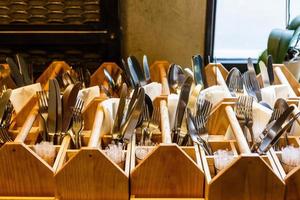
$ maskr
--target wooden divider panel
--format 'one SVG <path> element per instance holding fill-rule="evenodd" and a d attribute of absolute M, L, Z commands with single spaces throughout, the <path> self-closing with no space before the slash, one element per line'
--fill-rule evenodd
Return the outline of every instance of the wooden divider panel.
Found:
<path fill-rule="evenodd" d="M 288 174 L 284 179 L 285 183 L 286 183 L 286 187 L 285 200 L 296 200 L 300 199 L 300 166 L 298 166 L 289 173 Z"/>
<path fill-rule="evenodd" d="M 65 164 L 57 173 L 55 176 L 56 186 L 56 195 L 59 200 L 70 200 L 83 199 L 87 200 L 106 199 L 129 199 L 129 182 L 128 177 L 123 170 L 109 159 L 103 152 L 98 149 L 83 148 L 68 161 Z"/>
<path fill-rule="evenodd" d="M 257 155 L 244 155 L 240 156 L 222 171 L 217 174 L 211 181 L 208 185 L 208 200 L 235 200 L 239 199 L 256 200 L 283 200 L 285 187 L 284 182 L 277 176 L 263 159 Z"/>
<path fill-rule="evenodd" d="M 167 76 L 170 63 L 166 61 L 155 61 L 150 67 L 150 77 L 152 82 L 157 82 L 162 84 L 162 95 L 169 95 L 170 93 Z"/>
<path fill-rule="evenodd" d="M 105 78 L 103 69 L 106 68 L 110 74 L 114 77 L 114 75 L 119 73 L 123 70 L 115 63 L 111 62 L 103 62 L 100 67 L 91 75 L 91 86 L 99 85 L 100 84 L 105 81 L 106 78 Z"/>
<path fill-rule="evenodd" d="M 143 197 L 151 198 L 180 197 L 188 198 L 203 197 L 204 193 L 203 189 L 204 187 L 204 176 L 203 172 L 197 164 L 179 147 L 175 144 L 160 144 L 138 165 L 132 170 L 130 179 L 131 185 L 131 194 L 138 198 Z"/>
<path fill-rule="evenodd" d="M 3 196 L 54 196 L 54 174 L 52 169 L 45 161 L 35 154 L 35 152 L 33 151 L 23 143 L 7 143 L 2 147 L 0 149 L 0 164 L 1 168 L 0 173 L 0 195 Z"/>
<path fill-rule="evenodd" d="M 53 61 L 47 68 L 40 76 L 36 81 L 37 82 L 41 83 L 42 87 L 46 89 L 48 89 L 48 83 L 49 79 L 51 79 L 55 78 L 57 74 L 59 74 L 62 70 L 65 71 L 71 70 L 71 68 L 66 62 L 62 61 Z"/>

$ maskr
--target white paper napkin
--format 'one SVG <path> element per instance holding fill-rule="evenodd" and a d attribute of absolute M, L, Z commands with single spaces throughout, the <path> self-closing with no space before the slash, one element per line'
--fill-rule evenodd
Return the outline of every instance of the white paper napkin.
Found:
<path fill-rule="evenodd" d="M 35 96 L 37 91 L 41 91 L 42 89 L 40 82 L 39 83 L 33 84 L 26 86 L 22 87 L 12 90 L 12 94 L 11 95 L 10 100 L 13 106 L 16 113 L 19 113 L 24 106 Z"/>
<path fill-rule="evenodd" d="M 116 112 L 118 106 L 119 100 L 119 98 L 111 98 L 101 102 L 102 109 L 103 107 L 104 116 L 102 130 L 103 128 L 102 132 L 103 134 L 107 134 L 111 133 L 112 128 L 113 126 L 114 120 L 114 116 Z"/>
<path fill-rule="evenodd" d="M 83 110 L 84 111 L 88 105 L 92 102 L 93 99 L 100 96 L 100 90 L 99 86 L 94 86 L 92 87 L 86 88 L 79 91 L 78 96 L 80 98 L 84 101 Z"/>
<path fill-rule="evenodd" d="M 213 105 L 213 107 L 217 105 L 219 103 L 225 98 L 230 98 L 231 96 L 227 89 L 224 86 L 216 85 L 205 89 L 201 91 L 199 96 L 206 99 L 206 100 L 210 101 Z"/>
<path fill-rule="evenodd" d="M 168 105 L 167 105 L 169 113 L 170 126 L 171 130 L 174 126 L 175 116 L 178 103 L 179 97 L 179 95 L 175 94 L 170 94 L 168 97 Z"/>
<path fill-rule="evenodd" d="M 162 84 L 155 82 L 151 82 L 153 83 L 148 84 L 142 87 L 145 89 L 145 93 L 151 98 L 152 102 L 154 99 L 162 94 Z"/>
<path fill-rule="evenodd" d="M 264 101 L 270 105 L 272 107 L 273 107 L 275 103 L 278 98 L 282 98 L 285 99 L 289 97 L 289 93 L 288 86 L 283 84 L 279 85 L 274 85 L 266 87 L 261 89 L 262 99 Z"/>

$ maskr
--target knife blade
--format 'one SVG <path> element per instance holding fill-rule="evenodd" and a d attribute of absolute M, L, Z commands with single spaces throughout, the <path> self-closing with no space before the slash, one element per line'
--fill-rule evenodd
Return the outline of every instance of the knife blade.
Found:
<path fill-rule="evenodd" d="M 81 84 L 82 83 L 78 82 L 77 83 L 69 85 L 66 89 L 64 93 L 62 98 L 63 106 L 62 108 L 63 112 L 62 116 L 63 120 L 62 127 L 62 132 L 65 133 L 69 130 L 70 123 L 72 118 L 73 109 L 75 105 L 77 98 L 78 93 L 81 88 Z"/>
<path fill-rule="evenodd" d="M 3 118 L 6 108 L 6 106 L 8 103 L 9 102 L 12 91 L 13 90 L 9 89 L 5 91 L 2 95 L 0 99 L 0 121 L 2 125 Z"/>
<path fill-rule="evenodd" d="M 181 89 L 177 107 L 175 117 L 174 126 L 172 131 L 173 137 L 172 141 L 176 143 L 178 141 L 181 127 L 186 108 L 188 103 L 191 87 L 193 82 L 193 78 L 191 76 L 187 76 L 183 84 Z"/>
<path fill-rule="evenodd" d="M 48 113 L 47 124 L 48 132 L 51 133 L 56 133 L 56 129 L 57 111 L 57 102 L 56 91 L 55 84 L 53 79 L 50 79 L 49 82 L 49 88 Z"/>
<path fill-rule="evenodd" d="M 203 62 L 202 57 L 199 55 L 195 55 L 193 56 L 192 57 L 192 64 L 194 75 L 195 82 L 198 86 L 198 84 L 204 85 L 203 82 L 202 74 Z"/>
<path fill-rule="evenodd" d="M 123 118 L 124 110 L 126 103 L 127 89 L 127 85 L 124 83 L 123 83 L 120 94 L 120 98 L 118 107 L 114 122 L 112 130 L 112 134 L 114 138 L 114 134 L 118 133 L 119 129 L 120 129 L 121 123 Z"/>
<path fill-rule="evenodd" d="M 257 145 L 256 146 L 258 147 L 257 152 L 261 154 L 265 153 L 272 145 L 276 143 L 279 138 L 279 137 L 285 132 L 281 130 L 285 130 L 289 128 L 288 126 L 285 126 L 283 129 L 281 128 L 284 123 L 291 113 L 293 112 L 294 108 L 295 107 L 291 106 L 289 108 L 285 110 L 282 114 L 277 120 L 273 121 L 269 124 L 267 126 L 264 130 L 262 134 L 263 136 L 262 141 Z"/>
<path fill-rule="evenodd" d="M 143 66 L 145 78 L 146 82 L 149 83 L 150 81 L 150 71 L 147 57 L 145 54 L 143 57 Z"/>
<path fill-rule="evenodd" d="M 62 130 L 62 103 L 60 93 L 60 87 L 58 81 L 55 79 L 53 79 L 54 85 L 55 85 L 56 97 L 57 114 L 56 119 L 56 133 L 60 133 Z"/>
<path fill-rule="evenodd" d="M 33 83 L 30 77 L 29 72 L 29 67 L 25 60 L 23 56 L 19 54 L 16 54 L 16 59 L 18 64 L 23 76 L 24 83 L 27 85 L 31 84 Z"/>
<path fill-rule="evenodd" d="M 125 121 L 126 120 L 128 120 L 128 116 L 129 118 L 131 111 L 132 113 L 132 108 L 137 97 L 138 97 L 139 89 L 140 88 L 136 87 L 133 92 L 131 99 L 127 108 L 126 115 Z"/>
<path fill-rule="evenodd" d="M 255 90 L 256 97 L 258 101 L 258 102 L 262 101 L 262 96 L 260 91 L 260 87 L 258 82 L 256 78 L 256 74 L 253 63 L 251 58 L 248 58 L 247 66 L 248 68 L 248 72 L 247 72 L 249 75 L 251 83 L 253 86 Z"/>
<path fill-rule="evenodd" d="M 130 115 L 123 125 L 121 126 L 120 133 L 122 136 L 122 140 L 127 143 L 129 142 L 134 132 L 134 130 L 138 122 L 140 116 L 142 112 L 143 104 L 144 106 L 145 93 L 144 88 L 141 88 L 140 87 L 138 96 L 135 102 L 133 108 L 132 106 L 132 111 Z"/>
<path fill-rule="evenodd" d="M 6 61 L 8 64 L 10 68 L 11 72 L 12 73 L 10 73 L 13 79 L 18 87 L 21 87 L 25 85 L 23 78 L 20 72 L 20 70 L 18 66 L 15 62 L 11 57 L 7 57 L 6 60 Z"/>
<path fill-rule="evenodd" d="M 138 77 L 138 72 L 136 71 L 136 67 L 134 66 L 133 61 L 130 56 L 127 60 L 128 66 L 132 80 L 134 84 L 134 86 L 138 86 L 141 85 L 140 82 L 139 75 Z"/>
<path fill-rule="evenodd" d="M 122 63 L 123 72 L 123 76 L 124 78 L 126 83 L 132 88 L 136 87 L 135 86 L 135 85 L 132 78 L 130 71 L 130 70 L 124 59 L 121 59 Z"/>
<path fill-rule="evenodd" d="M 270 83 L 270 85 L 273 85 L 274 83 L 274 77 L 273 64 L 273 60 L 271 55 L 268 56 L 267 70 Z"/>

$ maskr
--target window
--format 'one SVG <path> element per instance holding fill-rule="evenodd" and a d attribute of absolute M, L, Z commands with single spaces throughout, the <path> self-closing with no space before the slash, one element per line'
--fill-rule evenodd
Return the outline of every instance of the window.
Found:
<path fill-rule="evenodd" d="M 214 57 L 220 59 L 244 59 L 249 57 L 256 58 L 267 46 L 268 37 L 270 32 L 273 28 L 279 28 L 284 29 L 286 21 L 286 0 L 253 0 L 249 1 L 245 0 L 218 0 L 216 6 L 215 30 L 214 41 Z M 291 0 L 290 3 L 291 13 L 291 19 L 300 14 L 300 0 Z"/>

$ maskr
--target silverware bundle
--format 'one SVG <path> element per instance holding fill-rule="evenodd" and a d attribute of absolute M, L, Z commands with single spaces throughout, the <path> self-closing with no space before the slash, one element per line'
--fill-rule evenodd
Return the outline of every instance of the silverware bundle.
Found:
<path fill-rule="evenodd" d="M 144 102 L 145 96 L 145 92 L 143 88 L 135 88 L 132 96 L 128 104 L 126 102 L 126 98 L 127 88 L 125 84 L 123 84 L 122 92 L 121 95 L 116 115 L 113 126 L 112 133 L 113 140 L 123 143 L 127 143 L 130 141 L 136 127 L 138 123 L 138 121 L 143 111 Z"/>
<path fill-rule="evenodd" d="M 76 148 L 79 148 L 81 143 L 80 139 L 80 135 L 83 127 L 83 120 L 81 114 L 83 106 L 83 100 L 77 97 L 79 91 L 81 87 L 81 83 L 71 84 L 66 88 L 61 99 L 60 89 L 59 85 L 56 79 L 51 79 L 53 80 L 49 80 L 49 92 L 43 91 L 37 92 L 38 103 L 39 107 L 39 113 L 42 119 L 43 123 L 42 139 L 45 141 L 51 141 L 59 144 L 62 140 L 62 139 L 66 134 L 70 134 Z M 71 127 L 72 132 L 69 132 Z"/>

